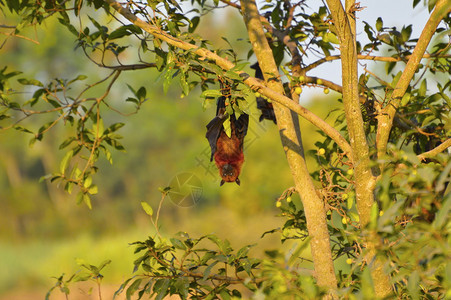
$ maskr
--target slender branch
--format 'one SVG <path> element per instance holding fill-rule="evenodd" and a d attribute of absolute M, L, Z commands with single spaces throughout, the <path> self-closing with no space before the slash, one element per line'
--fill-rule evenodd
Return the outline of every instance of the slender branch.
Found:
<path fill-rule="evenodd" d="M 11 37 L 9 36 L 20 38 L 34 43 L 38 45 L 40 44 L 39 41 L 37 41 L 25 36 L 12 33 L 8 33 L 0 32 L 0 34 L 7 35 L 5 36 Z"/>
<path fill-rule="evenodd" d="M 231 2 L 233 1 L 226 0 L 222 0 L 220 1 L 232 7 L 239 9 L 241 12 L 241 6 L 237 3 Z"/>
<path fill-rule="evenodd" d="M 258 91 L 263 95 L 268 97 L 293 111 L 312 123 L 323 131 L 335 141 L 342 150 L 350 156 L 351 149 L 347 141 L 338 131 L 323 120 L 302 106 L 294 102 L 289 98 L 280 93 L 268 88 L 258 80 L 241 71 L 234 72 L 244 78 L 244 83 L 253 89 Z M 201 58 L 206 58 L 212 60 L 225 71 L 229 71 L 235 67 L 233 63 L 206 49 L 181 40 L 171 36 L 153 25 L 146 23 L 134 15 L 130 10 L 114 0 L 105 0 L 110 6 L 134 24 L 149 33 L 173 46 L 182 49 L 191 51 L 196 54 Z"/>
<path fill-rule="evenodd" d="M 113 71 L 106 77 L 100 80 L 99 81 L 89 85 L 81 91 L 79 95 L 75 98 L 74 102 L 78 104 L 81 100 L 80 99 L 83 94 L 87 91 L 93 87 L 102 83 L 106 81 L 117 72 L 115 71 Z"/>
<path fill-rule="evenodd" d="M 119 71 L 113 71 L 117 74 L 113 77 L 104 94 L 100 97 L 96 99 L 96 103 L 91 107 L 90 111 L 92 110 L 94 106 L 97 106 L 97 125 L 96 129 L 95 138 L 93 142 L 91 152 L 87 162 L 86 163 L 85 167 L 80 176 L 80 178 L 83 178 L 88 168 L 91 166 L 95 151 L 97 149 L 101 142 L 99 129 L 100 128 L 99 124 L 100 120 L 100 113 L 99 108 L 100 104 L 106 97 L 109 93 L 113 85 L 118 78 L 121 72 Z M 87 116 L 89 113 L 88 111 Z"/>
<path fill-rule="evenodd" d="M 435 148 L 429 151 L 423 153 L 417 156 L 420 160 L 425 160 L 426 158 L 430 158 L 444 151 L 448 148 L 451 147 L 451 138 L 448 139 L 439 145 Z"/>
<path fill-rule="evenodd" d="M 304 76 L 304 82 L 307 83 L 319 86 L 323 86 L 335 91 L 339 93 L 342 93 L 343 91 L 343 87 L 330 81 L 325 79 L 313 76 Z M 320 84 L 317 82 L 321 82 Z"/>
<path fill-rule="evenodd" d="M 162 237 L 159 231 L 159 227 L 158 225 L 161 208 L 166 196 L 167 196 L 167 192 L 163 192 L 158 207 L 156 215 L 156 219 L 154 221 L 153 217 L 151 217 L 151 221 L 159 237 L 162 238 Z"/>

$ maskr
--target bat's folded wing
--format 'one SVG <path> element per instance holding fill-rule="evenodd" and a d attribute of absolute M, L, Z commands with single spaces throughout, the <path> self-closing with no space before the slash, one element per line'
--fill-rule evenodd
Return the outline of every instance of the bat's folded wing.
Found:
<path fill-rule="evenodd" d="M 235 124 L 236 128 L 236 135 L 240 140 L 242 145 L 244 141 L 244 137 L 247 135 L 249 120 L 249 115 L 245 113 L 242 113 L 238 119 Z"/>
<path fill-rule="evenodd" d="M 207 130 L 206 137 L 209 142 L 211 149 L 211 156 L 210 160 L 211 162 L 216 151 L 216 147 L 217 141 L 223 129 L 223 124 L 228 117 L 228 114 L 224 111 L 226 110 L 218 110 L 218 115 L 213 118 L 207 125 Z"/>

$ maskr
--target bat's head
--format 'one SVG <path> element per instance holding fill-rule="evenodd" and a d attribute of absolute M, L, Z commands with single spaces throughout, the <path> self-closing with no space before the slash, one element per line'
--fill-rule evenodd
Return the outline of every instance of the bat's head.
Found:
<path fill-rule="evenodd" d="M 231 164 L 224 164 L 220 169 L 220 174 L 222 178 L 220 186 L 221 184 L 221 186 L 226 182 L 235 182 L 239 185 L 240 185 L 240 181 L 238 177 L 239 175 L 239 169 L 235 166 Z"/>

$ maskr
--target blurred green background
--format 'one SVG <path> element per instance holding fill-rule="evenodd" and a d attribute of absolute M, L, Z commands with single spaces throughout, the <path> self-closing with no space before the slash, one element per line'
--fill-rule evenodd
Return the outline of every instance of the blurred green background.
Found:
<path fill-rule="evenodd" d="M 129 95 L 127 84 L 137 89 L 142 85 L 146 87 L 149 98 L 137 115 L 124 116 L 109 110 L 104 114 L 105 126 L 117 122 L 125 122 L 126 126 L 120 130 L 127 153 L 113 152 L 113 166 L 104 159 L 99 163 L 100 170 L 94 179 L 99 188 L 99 194 L 93 197 L 93 210 L 75 203 L 75 195 L 69 195 L 60 187 L 47 181 L 39 181 L 40 177 L 58 170 L 58 166 L 64 151 L 57 149 L 70 128 L 58 126 L 32 147 L 27 146 L 31 136 L 12 130 L 0 131 L 0 299 L 23 299 L 42 298 L 55 281 L 51 277 L 77 272 L 76 257 L 92 264 L 99 264 L 107 258 L 113 262 L 105 268 L 105 286 L 113 291 L 132 273 L 134 254 L 130 243 L 156 233 L 149 219 L 141 208 L 140 201 L 146 201 L 156 208 L 161 198 L 158 188 L 167 186 L 175 175 L 185 172 L 193 173 L 201 180 L 202 194 L 195 206 L 182 207 L 166 199 L 161 209 L 160 223 L 163 234 L 171 235 L 184 230 L 194 237 L 211 233 L 230 240 L 235 249 L 256 242 L 253 254 L 262 258 L 264 249 L 274 249 L 281 246 L 278 235 L 268 235 L 261 239 L 261 233 L 281 226 L 284 222 L 275 206 L 275 199 L 286 189 L 293 185 L 280 142 L 277 129 L 271 121 L 259 122 L 254 98 L 248 98 L 251 114 L 250 128 L 245 147 L 245 163 L 240 177 L 242 185 L 229 184 L 219 187 L 219 177 L 215 165 L 209 161 L 210 151 L 205 135 L 205 126 L 215 114 L 214 105 L 203 110 L 199 90 L 182 99 L 178 85 L 171 87 L 166 95 L 155 71 L 149 69 L 124 73 L 114 87 L 107 101 L 116 108 L 128 112 L 134 111 L 132 105 L 124 102 Z M 76 50 L 74 39 L 53 20 L 48 20 L 42 30 L 30 28 L 28 36 L 37 41 L 39 45 L 23 39 L 10 37 L 0 50 L 0 67 L 8 66 L 9 71 L 19 70 L 44 82 L 56 77 L 73 78 L 83 73 L 89 78 L 78 86 L 99 80 L 109 72 L 100 70 L 85 57 L 80 49 Z M 237 39 L 244 30 L 234 14 L 220 16 L 225 22 L 217 22 L 214 16 L 206 17 L 198 28 L 209 28 L 199 33 L 216 44 L 227 46 L 218 33 L 231 33 L 227 38 L 236 48 L 240 57 L 246 57 L 248 44 Z M 300 98 L 314 112 L 324 119 L 329 110 L 337 104 L 337 94 L 322 95 L 320 89 L 314 99 Z M 305 150 L 314 149 L 314 142 L 321 138 L 311 124 L 301 121 Z M 26 120 L 25 125 L 38 129 L 50 116 L 36 116 Z M 33 93 L 27 89 L 17 95 L 26 101 Z M 308 163 L 312 172 L 316 166 L 314 156 L 308 155 Z M 328 116 L 327 121 L 333 123 L 333 118 Z M 24 88 L 18 84 L 15 88 Z"/>

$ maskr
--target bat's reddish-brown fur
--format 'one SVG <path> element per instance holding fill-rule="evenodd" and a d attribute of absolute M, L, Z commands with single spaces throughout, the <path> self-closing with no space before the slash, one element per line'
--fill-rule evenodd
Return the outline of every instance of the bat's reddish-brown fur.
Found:
<path fill-rule="evenodd" d="M 240 185 L 240 181 L 238 177 L 241 171 L 241 168 L 244 161 L 243 146 L 242 141 L 237 136 L 236 131 L 234 128 L 234 122 L 231 122 L 231 137 L 229 138 L 224 130 L 221 132 L 216 144 L 216 151 L 214 155 L 215 163 L 219 171 L 220 175 L 222 178 L 221 186 L 225 182 L 235 182 Z"/>
<path fill-rule="evenodd" d="M 239 177 L 244 159 L 243 149 L 244 139 L 247 132 L 249 116 L 243 112 L 237 120 L 234 113 L 229 116 L 225 109 L 225 101 L 224 97 L 219 97 L 218 102 L 217 115 L 207 126 L 207 132 L 206 136 L 210 143 L 212 155 L 210 160 L 214 159 L 220 175 L 222 179 L 221 181 L 221 185 L 227 182 L 235 182 L 240 185 Z M 229 138 L 224 129 L 223 124 L 227 118 L 230 118 L 231 133 Z"/>

